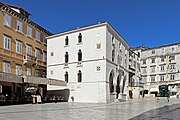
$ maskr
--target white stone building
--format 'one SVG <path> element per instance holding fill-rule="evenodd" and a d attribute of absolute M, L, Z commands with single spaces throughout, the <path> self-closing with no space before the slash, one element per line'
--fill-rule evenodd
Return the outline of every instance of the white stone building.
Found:
<path fill-rule="evenodd" d="M 172 93 L 171 95 L 177 94 L 175 93 L 179 91 L 180 91 L 180 43 L 175 43 L 177 44 L 171 44 L 153 48 L 144 50 L 141 54 L 141 70 L 142 80 L 145 81 L 146 81 L 145 87 L 144 89 L 148 90 L 148 93 L 151 94 L 156 94 L 158 91 L 159 93 L 159 85 L 161 85 L 165 84 L 169 85 L 169 89 Z"/>
<path fill-rule="evenodd" d="M 109 23 L 105 22 L 106 23 L 100 23 L 98 24 L 72 30 L 51 36 L 47 38 L 47 77 L 53 79 L 66 80 L 68 88 L 70 92 L 69 95 L 69 101 L 71 100 L 71 96 L 73 96 L 75 102 L 80 102 L 103 103 L 107 103 L 112 102 L 118 99 L 122 99 L 126 100 L 128 98 L 128 94 L 129 66 L 129 46 L 126 42 L 115 30 Z M 59 89 L 55 86 L 48 86 L 48 89 Z"/>

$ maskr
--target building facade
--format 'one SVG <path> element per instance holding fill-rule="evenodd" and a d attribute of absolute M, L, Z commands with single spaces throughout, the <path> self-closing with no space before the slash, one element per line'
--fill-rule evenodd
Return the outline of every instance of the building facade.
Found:
<path fill-rule="evenodd" d="M 129 53 L 129 96 L 131 99 L 136 98 L 140 98 L 142 97 L 142 93 L 144 89 L 143 90 L 144 86 L 144 83 L 142 82 L 141 75 L 140 57 L 141 53 L 141 49 L 139 48 L 130 48 Z"/>
<path fill-rule="evenodd" d="M 47 37 L 47 59 L 47 77 L 50 78 L 63 80 L 67 82 L 67 85 L 70 92 L 69 97 L 69 102 L 71 97 L 73 95 L 75 102 L 83 102 L 104 103 L 108 103 L 120 99 L 127 99 L 128 95 L 128 87 L 129 71 L 128 73 L 129 65 L 129 46 L 123 38 L 107 23 L 100 23 L 98 24 L 89 26 L 65 32 L 55 35 Z M 53 88 L 53 86 L 50 87 Z"/>
<path fill-rule="evenodd" d="M 148 90 L 148 93 L 151 94 L 157 94 L 159 91 L 159 85 L 163 85 L 164 84 L 169 85 L 169 89 L 172 94 L 173 95 L 179 91 L 180 91 L 180 60 L 179 62 L 180 56 L 180 43 L 175 43 L 177 44 L 171 44 L 153 48 L 149 49 L 151 48 L 142 51 L 141 56 L 141 70 L 142 80 L 146 82 L 145 83 L 144 89 Z"/>
<path fill-rule="evenodd" d="M 44 92 L 43 88 L 46 89 L 45 85 L 47 84 L 47 80 L 45 79 L 46 75 L 47 48 L 46 43 L 47 43 L 45 37 L 46 37 L 53 34 L 35 23 L 29 19 L 30 14 L 26 11 L 21 8 L 15 6 L 9 5 L 2 3 L 0 3 L 0 40 L 1 38 L 0 47 L 0 93 L 6 94 L 6 95 L 10 96 L 13 94 L 18 94 L 16 95 L 21 96 L 24 94 L 25 88 L 30 87 L 28 86 L 33 86 L 42 88 L 41 92 Z"/>

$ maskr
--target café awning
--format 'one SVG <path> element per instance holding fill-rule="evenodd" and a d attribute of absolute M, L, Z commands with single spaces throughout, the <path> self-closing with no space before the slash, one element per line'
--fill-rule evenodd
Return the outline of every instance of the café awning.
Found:
<path fill-rule="evenodd" d="M 42 84 L 48 85 L 47 84 L 51 85 L 62 86 L 66 86 L 66 82 L 62 80 L 53 79 L 47 78 L 36 77 L 28 76 L 24 76 L 24 82 L 27 83 Z"/>
<path fill-rule="evenodd" d="M 39 77 L 25 76 L 24 78 L 24 82 L 27 83 L 41 84 L 48 84 L 48 79 L 46 78 Z"/>
<path fill-rule="evenodd" d="M 69 88 L 67 86 L 63 86 L 51 85 L 48 84 L 47 87 L 48 92 L 49 91 L 53 91 L 56 90 L 54 91 L 59 90 L 64 90 Z"/>
<path fill-rule="evenodd" d="M 34 87 L 30 87 L 26 89 L 25 92 L 28 93 L 32 94 L 36 94 L 36 93 L 38 89 L 39 88 Z"/>
<path fill-rule="evenodd" d="M 67 86 L 66 82 L 62 80 L 52 79 L 48 79 L 48 84 L 50 85 L 63 86 Z"/>
<path fill-rule="evenodd" d="M 22 78 L 23 77 L 15 75 L 8 73 L 0 73 L 0 81 L 10 82 L 19 83 L 23 83 Z"/>

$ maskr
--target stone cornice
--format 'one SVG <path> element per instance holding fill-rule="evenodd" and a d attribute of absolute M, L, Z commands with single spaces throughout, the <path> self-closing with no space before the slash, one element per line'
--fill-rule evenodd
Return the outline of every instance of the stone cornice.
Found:
<path fill-rule="evenodd" d="M 34 27 L 40 31 L 43 32 L 48 35 L 53 35 L 53 34 L 42 27 L 37 24 L 26 17 L 20 14 L 14 10 L 12 9 L 7 5 L 0 2 L 0 8 L 1 12 L 5 12 L 15 17 L 16 17 L 21 20 L 30 25 Z"/>

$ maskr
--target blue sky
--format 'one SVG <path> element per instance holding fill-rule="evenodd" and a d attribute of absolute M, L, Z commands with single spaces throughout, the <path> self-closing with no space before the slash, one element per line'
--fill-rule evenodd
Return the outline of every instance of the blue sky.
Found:
<path fill-rule="evenodd" d="M 110 23 L 128 43 L 131 47 L 144 46 L 153 47 L 168 44 L 180 42 L 180 0 L 1 0 L 1 2 L 14 5 L 21 7 L 31 13 L 32 15 L 30 19 L 53 33 L 58 33 L 76 28 L 98 23 L 99 22 L 104 22 L 106 21 Z"/>

